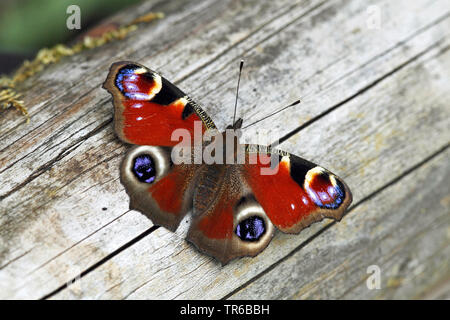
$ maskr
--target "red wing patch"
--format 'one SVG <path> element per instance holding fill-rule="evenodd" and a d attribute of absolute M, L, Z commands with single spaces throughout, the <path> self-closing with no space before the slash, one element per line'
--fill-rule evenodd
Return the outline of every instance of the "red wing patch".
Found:
<path fill-rule="evenodd" d="M 211 239 L 222 239 L 231 238 L 233 230 L 233 206 L 235 203 L 228 200 L 229 199 L 222 198 L 220 202 L 215 206 L 215 211 L 210 213 L 206 215 L 199 221 L 198 225 L 198 229 L 207 237 Z"/>
<path fill-rule="evenodd" d="M 194 140 L 194 128 L 196 122 L 201 123 L 202 133 L 207 129 L 215 129 L 215 125 L 202 109 L 177 87 L 158 74 L 138 64 L 129 62 L 119 62 L 113 64 L 104 86 L 114 96 L 115 116 L 115 130 L 120 139 L 126 142 L 139 145 L 172 146 L 179 144 L 178 140 L 172 141 L 172 133 L 177 129 L 186 129 Z"/>
<path fill-rule="evenodd" d="M 133 100 L 124 101 L 124 109 L 121 116 L 120 123 L 121 130 L 126 141 L 134 144 L 143 145 L 173 146 L 179 143 L 178 139 L 174 141 L 171 138 L 174 131 L 181 128 L 188 130 L 192 138 L 194 137 L 195 120 L 200 124 L 201 120 L 197 114 L 193 113 L 185 119 L 182 119 L 182 114 L 187 102 L 186 99 L 180 98 L 169 105 L 164 106 L 151 102 L 145 102 Z M 205 127 L 201 126 L 203 135 Z"/>
<path fill-rule="evenodd" d="M 182 209 L 182 200 L 189 181 L 185 178 L 186 172 L 179 167 L 175 167 L 172 171 L 155 184 L 151 185 L 149 191 L 161 210 L 168 213 L 177 215 L 181 213 Z"/>
<path fill-rule="evenodd" d="M 274 169 L 270 169 L 270 165 L 263 158 L 268 156 L 259 154 L 257 164 L 245 164 L 243 173 L 258 202 L 259 202 L 274 225 L 284 232 L 296 233 L 313 222 L 320 220 L 325 217 L 340 219 L 351 201 L 351 195 L 347 187 L 333 174 L 307 161 L 292 155 L 279 156 L 279 163 Z M 269 170 L 263 174 L 261 169 Z"/>

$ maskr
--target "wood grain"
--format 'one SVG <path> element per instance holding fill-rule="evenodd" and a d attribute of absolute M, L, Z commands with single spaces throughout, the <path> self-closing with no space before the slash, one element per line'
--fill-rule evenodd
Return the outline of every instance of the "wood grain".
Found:
<path fill-rule="evenodd" d="M 445 149 L 450 140 L 449 79 L 450 62 L 449 9 L 445 1 L 373 1 L 381 13 L 381 29 L 369 29 L 367 6 L 358 1 L 206 1 L 199 2 L 179 1 L 167 3 L 149 1 L 111 19 L 126 23 L 146 11 L 163 11 L 167 18 L 141 28 L 124 40 L 66 59 L 26 82 L 24 86 L 32 120 L 29 126 L 12 111 L 2 112 L 0 122 L 0 297 L 5 298 L 243 298 L 407 298 L 445 296 L 447 287 L 437 285 L 449 279 L 448 220 L 448 153 Z M 239 112 L 248 123 L 301 96 L 302 104 L 245 130 L 247 140 L 267 143 L 284 136 L 281 148 L 321 164 L 343 177 L 354 192 L 356 206 L 340 224 L 331 224 L 327 221 L 314 225 L 297 236 L 278 234 L 266 250 L 257 257 L 237 260 L 224 267 L 198 252 L 182 238 L 182 230 L 175 233 L 156 227 L 138 212 L 128 210 L 128 198 L 118 179 L 118 165 L 127 147 L 118 141 L 112 130 L 112 107 L 108 95 L 100 88 L 111 62 L 123 59 L 138 61 L 159 71 L 193 96 L 222 128 L 231 121 L 238 62 L 243 56 L 246 61 L 241 87 Z M 383 290 L 368 291 L 364 280 L 367 265 L 379 263 L 385 272 Z M 419 221 L 403 228 L 408 213 Z M 408 195 L 421 190 L 423 194 L 408 202 Z M 387 236 L 395 230 L 402 231 L 394 236 Z"/>

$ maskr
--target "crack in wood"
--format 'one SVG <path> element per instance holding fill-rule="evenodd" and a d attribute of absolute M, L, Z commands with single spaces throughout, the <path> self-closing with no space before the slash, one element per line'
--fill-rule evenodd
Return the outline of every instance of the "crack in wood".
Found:
<path fill-rule="evenodd" d="M 68 146 L 61 150 L 61 152 L 54 158 L 50 161 L 41 166 L 36 170 L 26 179 L 21 183 L 16 186 L 9 191 L 2 195 L 0 195 L 0 201 L 4 200 L 4 199 L 20 189 L 30 182 L 34 180 L 52 168 L 54 164 L 58 162 L 77 148 L 85 141 L 89 138 L 93 136 L 98 133 L 106 127 L 112 122 L 112 118 L 101 124 L 95 129 L 82 137 L 79 138 L 72 143 Z"/>
<path fill-rule="evenodd" d="M 80 279 L 100 266 L 121 252 L 125 250 L 144 238 L 159 228 L 158 226 L 153 226 L 142 233 L 138 236 L 132 240 L 123 245 L 106 256 L 102 259 L 85 270 L 77 276 L 63 285 L 59 287 L 53 291 L 39 299 L 41 300 L 45 300 L 56 294 L 67 287 L 68 285 L 67 283 L 72 283 L 78 279 Z"/>
<path fill-rule="evenodd" d="M 376 79 L 372 82 L 356 92 L 356 93 L 338 103 L 316 116 L 306 122 L 282 137 L 277 141 L 271 144 L 272 147 L 275 147 L 280 144 L 287 140 L 299 132 L 325 116 L 369 90 L 396 73 L 416 60 L 424 55 L 432 49 L 439 46 L 444 40 L 441 39 L 428 47 L 411 58 L 396 67 L 389 72 Z M 449 47 L 445 47 L 445 48 L 439 51 L 438 55 L 443 53 L 448 50 Z"/>

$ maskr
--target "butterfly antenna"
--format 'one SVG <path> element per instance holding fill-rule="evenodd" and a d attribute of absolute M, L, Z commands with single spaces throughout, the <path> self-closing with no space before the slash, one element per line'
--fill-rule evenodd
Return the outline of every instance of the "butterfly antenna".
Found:
<path fill-rule="evenodd" d="M 274 112 L 246 126 L 241 129 L 243 129 L 247 128 L 266 119 L 272 116 L 285 110 L 286 109 L 296 105 L 300 103 L 302 101 L 298 100 L 289 105 L 282 108 L 281 109 Z"/>
<path fill-rule="evenodd" d="M 238 85 L 237 83 L 236 95 L 234 111 L 233 121 L 232 123 L 234 127 L 236 117 L 237 105 L 238 101 L 238 97 L 240 81 L 242 71 L 244 62 L 244 60 L 241 60 L 240 63 L 239 70 Z"/>

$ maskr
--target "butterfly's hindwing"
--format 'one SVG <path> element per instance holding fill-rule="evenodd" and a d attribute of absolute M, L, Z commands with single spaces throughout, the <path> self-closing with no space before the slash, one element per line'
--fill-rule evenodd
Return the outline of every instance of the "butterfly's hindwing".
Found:
<path fill-rule="evenodd" d="M 123 161 L 121 167 L 121 181 L 130 197 L 130 208 L 137 210 L 143 213 L 152 220 L 154 224 L 163 226 L 173 231 L 177 228 L 180 222 L 186 214 L 192 207 L 192 200 L 194 188 L 194 183 L 198 167 L 197 165 L 176 165 L 171 162 L 171 147 L 135 146 L 130 149 Z"/>

